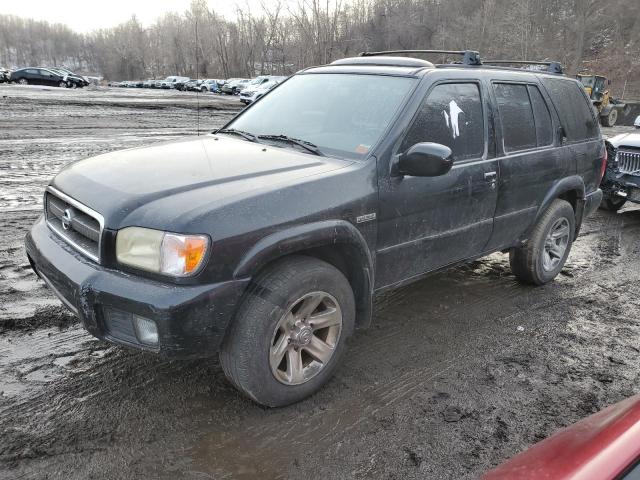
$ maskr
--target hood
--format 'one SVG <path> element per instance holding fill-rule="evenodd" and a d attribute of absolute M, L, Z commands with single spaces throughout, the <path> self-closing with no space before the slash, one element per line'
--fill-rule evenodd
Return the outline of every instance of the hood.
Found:
<path fill-rule="evenodd" d="M 618 148 L 621 146 L 627 146 L 631 147 L 640 148 L 640 133 L 627 133 L 623 134 L 620 134 L 613 137 L 607 139 L 608 142 L 616 148 Z"/>
<path fill-rule="evenodd" d="M 71 164 L 61 171 L 51 182 L 54 187 L 103 215 L 106 227 L 117 229 L 130 224 L 160 229 L 168 217 L 174 221 L 178 217 L 184 219 L 183 225 L 196 216 L 250 196 L 256 192 L 277 189 L 294 184 L 305 178 L 345 167 L 353 162 L 308 154 L 287 148 L 281 148 L 249 142 L 226 135 L 208 135 L 186 140 L 108 153 Z"/>

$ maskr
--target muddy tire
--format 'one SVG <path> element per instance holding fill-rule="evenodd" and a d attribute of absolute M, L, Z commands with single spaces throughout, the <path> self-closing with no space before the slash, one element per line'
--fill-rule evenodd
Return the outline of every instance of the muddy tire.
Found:
<path fill-rule="evenodd" d="M 571 205 L 567 201 L 556 199 L 542 215 L 536 224 L 527 243 L 522 247 L 510 249 L 510 262 L 512 271 L 518 280 L 526 284 L 541 285 L 548 283 L 556 277 L 562 269 L 570 252 L 575 233 L 575 213 Z"/>
<path fill-rule="evenodd" d="M 600 207 L 605 210 L 607 210 L 612 212 L 616 212 L 620 210 L 624 206 L 626 202 L 626 198 L 620 197 L 605 197 L 601 203 Z"/>
<path fill-rule="evenodd" d="M 332 265 L 311 257 L 293 256 L 277 262 L 257 277 L 240 306 L 221 348 L 220 361 L 227 378 L 242 392 L 259 404 L 272 407 L 284 406 L 301 400 L 313 394 L 329 380 L 339 363 L 347 339 L 353 332 L 355 317 L 355 305 L 353 292 L 345 276 Z"/>
<path fill-rule="evenodd" d="M 606 127 L 612 127 L 616 124 L 618 116 L 618 111 L 614 108 L 612 108 L 610 112 L 606 115 L 600 117 L 602 125 Z"/>

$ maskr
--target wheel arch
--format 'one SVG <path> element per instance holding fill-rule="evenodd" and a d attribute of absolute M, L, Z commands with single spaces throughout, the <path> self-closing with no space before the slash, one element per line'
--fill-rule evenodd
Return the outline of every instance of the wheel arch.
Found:
<path fill-rule="evenodd" d="M 566 201 L 571 204 L 575 214 L 575 225 L 576 229 L 574 233 L 574 239 L 578 235 L 581 225 L 584 212 L 585 202 L 585 185 L 583 179 L 578 176 L 570 176 L 562 179 L 555 183 L 547 193 L 539 208 L 533 225 L 535 225 L 554 200 L 561 199 Z"/>
<path fill-rule="evenodd" d="M 343 273 L 352 287 L 356 305 L 356 328 L 365 328 L 370 325 L 372 312 L 373 260 L 370 251 L 362 234 L 351 223 L 341 220 L 331 220 L 297 226 L 276 232 L 261 239 L 245 254 L 234 272 L 234 278 L 254 277 L 274 262 L 290 255 L 304 255 L 316 258 L 332 265 Z"/>

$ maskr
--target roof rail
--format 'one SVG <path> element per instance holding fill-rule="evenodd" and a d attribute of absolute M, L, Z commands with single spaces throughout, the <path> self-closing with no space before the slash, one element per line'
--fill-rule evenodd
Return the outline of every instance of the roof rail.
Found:
<path fill-rule="evenodd" d="M 540 65 L 547 66 L 547 71 L 550 73 L 563 74 L 563 70 L 562 66 L 560 62 L 552 61 L 547 62 L 543 61 L 532 61 L 510 60 L 486 60 L 482 63 L 490 65 L 492 64 L 495 65 Z"/>
<path fill-rule="evenodd" d="M 360 53 L 360 56 L 379 56 L 397 54 L 406 54 L 410 55 L 419 54 L 438 54 L 461 55 L 463 58 L 461 63 L 465 65 L 482 65 L 482 63 L 479 52 L 470 50 L 455 51 L 451 50 L 393 50 L 389 51 L 367 52 Z"/>

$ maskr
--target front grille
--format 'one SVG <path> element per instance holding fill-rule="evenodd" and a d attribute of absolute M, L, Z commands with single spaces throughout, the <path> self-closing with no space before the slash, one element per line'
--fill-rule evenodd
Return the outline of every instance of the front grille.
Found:
<path fill-rule="evenodd" d="M 45 194 L 45 215 L 47 223 L 53 231 L 70 245 L 96 262 L 100 262 L 100 244 L 102 229 L 102 217 L 94 211 L 49 186 Z"/>
<path fill-rule="evenodd" d="M 640 175 L 640 149 L 636 150 L 626 148 L 622 150 L 620 148 L 616 154 L 616 159 L 619 172 L 625 174 Z"/>

